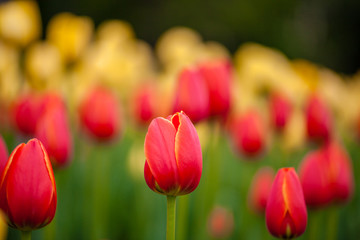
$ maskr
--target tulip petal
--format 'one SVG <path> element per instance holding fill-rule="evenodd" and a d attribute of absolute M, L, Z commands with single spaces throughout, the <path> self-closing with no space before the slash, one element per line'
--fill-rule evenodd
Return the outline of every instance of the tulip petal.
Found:
<path fill-rule="evenodd" d="M 150 170 L 159 186 L 163 191 L 168 193 L 172 191 L 177 191 L 178 182 L 178 172 L 177 165 L 174 152 L 175 146 L 175 140 L 176 130 L 173 124 L 168 120 L 159 117 L 153 120 L 150 125 L 147 134 L 145 138 L 145 154 L 146 160 Z"/>
<path fill-rule="evenodd" d="M 49 175 L 48 167 L 45 161 L 44 165 L 45 156 L 41 144 L 38 140 L 30 140 L 22 149 L 22 151 L 13 158 L 11 166 L 8 171 L 6 184 L 7 194 L 7 199 L 10 212 L 14 222 L 22 225 L 17 225 L 17 227 L 24 230 L 28 230 L 39 227 L 46 219 L 50 204 L 52 202 L 54 195 L 54 183 L 53 176 Z M 40 151 L 43 154 L 39 154 Z"/>
<path fill-rule="evenodd" d="M 180 184 L 181 188 L 181 194 L 186 194 L 192 192 L 198 185 L 201 177 L 202 167 L 202 155 L 200 143 L 196 130 L 190 119 L 183 113 L 178 113 L 173 116 L 172 121 L 175 126 L 178 126 L 178 130 L 176 135 L 175 144 L 175 151 L 176 159 L 179 171 Z"/>

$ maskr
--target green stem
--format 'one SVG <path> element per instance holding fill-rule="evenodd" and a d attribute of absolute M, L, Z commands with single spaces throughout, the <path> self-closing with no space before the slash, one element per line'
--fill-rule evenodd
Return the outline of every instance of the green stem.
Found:
<path fill-rule="evenodd" d="M 327 239 L 329 240 L 333 240 L 337 239 L 338 221 L 338 210 L 335 205 L 330 210 L 329 208 L 328 224 L 328 235 Z"/>
<path fill-rule="evenodd" d="M 184 240 L 188 238 L 187 236 L 188 230 L 188 224 L 189 218 L 188 220 L 189 214 L 189 195 L 184 195 L 179 198 L 178 204 L 179 208 L 177 222 L 177 228 L 178 230 L 176 234 L 176 238 L 179 240 Z"/>
<path fill-rule="evenodd" d="M 21 231 L 21 240 L 31 240 L 31 231 Z"/>
<path fill-rule="evenodd" d="M 167 199 L 167 225 L 166 240 L 175 240 L 175 225 L 176 207 L 176 196 L 169 196 L 168 194 Z"/>

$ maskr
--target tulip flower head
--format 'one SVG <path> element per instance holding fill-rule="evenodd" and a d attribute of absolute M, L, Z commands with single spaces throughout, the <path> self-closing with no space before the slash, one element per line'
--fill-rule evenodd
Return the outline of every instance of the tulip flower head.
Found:
<path fill-rule="evenodd" d="M 106 141 L 112 139 L 119 134 L 120 130 L 120 107 L 114 95 L 109 91 L 103 88 L 95 88 L 88 94 L 82 102 L 79 109 L 80 121 L 83 127 L 88 134 L 92 137 L 101 141 Z"/>
<path fill-rule="evenodd" d="M 196 123 L 208 117 L 209 111 L 209 97 L 207 87 L 205 82 L 202 76 L 197 68 L 185 68 L 180 74 L 178 78 L 178 82 L 175 99 L 174 108 L 174 112 L 181 111 L 186 112 L 191 120 Z"/>
<path fill-rule="evenodd" d="M 331 113 L 325 103 L 318 96 L 314 95 L 310 97 L 306 110 L 306 120 L 307 134 L 309 139 L 315 141 L 319 141 L 321 142 L 328 141 L 331 136 L 332 129 L 333 125 Z"/>
<path fill-rule="evenodd" d="M 154 87 L 150 86 L 140 86 L 135 93 L 133 101 L 133 115 L 135 119 L 138 123 L 147 124 L 153 119 L 156 113 L 156 98 L 155 91 Z"/>
<path fill-rule="evenodd" d="M 269 232 L 275 237 L 288 239 L 300 236 L 305 231 L 307 223 L 307 210 L 301 185 L 298 177 L 294 169 L 295 168 L 281 168 L 278 172 L 275 178 L 268 198 L 265 215 L 266 219 L 266 224 Z"/>
<path fill-rule="evenodd" d="M 67 113 L 64 104 L 58 105 L 54 104 L 53 107 L 49 106 L 45 113 L 41 117 L 37 126 L 35 135 L 43 144 L 49 155 L 50 159 L 54 166 L 64 166 L 68 164 L 71 158 L 72 146 L 72 139 L 69 126 L 67 120 Z"/>
<path fill-rule="evenodd" d="M 230 134 L 233 140 L 234 146 L 239 153 L 247 157 L 257 157 L 262 153 L 265 148 L 266 143 L 265 128 L 264 124 L 260 116 L 257 112 L 253 111 L 249 111 L 245 113 L 245 114 L 233 117 L 230 121 Z"/>
<path fill-rule="evenodd" d="M 307 205 L 313 207 L 319 207 L 324 206 L 333 201 L 336 202 L 345 202 L 349 200 L 353 194 L 354 188 L 354 181 L 351 161 L 346 152 L 340 144 L 335 141 L 331 141 L 320 149 L 310 153 L 305 157 L 300 166 L 300 178 L 303 189 L 306 202 Z"/>
<path fill-rule="evenodd" d="M 0 187 L 0 207 L 4 212 L 7 217 L 8 224 L 13 227 L 23 231 L 29 231 L 43 227 L 51 222 L 55 214 L 57 199 L 55 181 L 51 164 L 47 153 L 44 147 L 40 141 L 36 139 L 32 139 L 26 144 L 23 143 L 17 146 L 10 156 L 1 178 Z"/>
<path fill-rule="evenodd" d="M 201 63 L 199 68 L 202 76 L 206 82 L 209 94 L 210 116 L 225 116 L 229 112 L 231 103 L 231 81 L 232 76 L 231 71 L 232 71 L 230 62 L 227 60 L 214 60 Z"/>
<path fill-rule="evenodd" d="M 290 101 L 286 96 L 282 94 L 277 92 L 272 94 L 270 100 L 270 114 L 272 122 L 272 124 L 277 131 L 282 131 L 285 127 L 288 122 L 292 112 L 292 106 Z"/>
<path fill-rule="evenodd" d="M 249 193 L 248 198 L 248 203 L 252 210 L 253 209 L 255 212 L 260 213 L 264 213 L 266 208 L 267 201 L 275 174 L 273 169 L 270 167 L 264 167 L 260 169 L 259 169 L 254 176 L 251 184 Z"/>
<path fill-rule="evenodd" d="M 228 209 L 224 207 L 220 206 L 216 206 L 212 211 L 208 219 L 207 227 L 208 229 L 209 234 L 212 238 L 219 239 L 223 239 L 229 237 L 232 233 L 234 229 L 234 217 L 232 212 Z"/>
<path fill-rule="evenodd" d="M 146 182 L 150 189 L 160 194 L 176 196 L 187 194 L 195 190 L 199 183 L 202 171 L 202 155 L 200 143 L 195 127 L 185 113 L 179 112 L 165 119 L 161 117 L 155 118 L 150 124 L 145 140 L 144 148 L 146 160 L 144 170 L 144 174 Z"/>

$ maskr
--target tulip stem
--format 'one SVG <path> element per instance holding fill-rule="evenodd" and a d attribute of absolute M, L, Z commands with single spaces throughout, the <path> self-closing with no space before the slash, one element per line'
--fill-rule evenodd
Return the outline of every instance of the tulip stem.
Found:
<path fill-rule="evenodd" d="M 168 195 L 167 198 L 167 225 L 166 240 L 175 240 L 175 225 L 176 207 L 176 196 L 172 196 Z"/>
<path fill-rule="evenodd" d="M 21 231 L 21 240 L 31 240 L 31 231 Z"/>

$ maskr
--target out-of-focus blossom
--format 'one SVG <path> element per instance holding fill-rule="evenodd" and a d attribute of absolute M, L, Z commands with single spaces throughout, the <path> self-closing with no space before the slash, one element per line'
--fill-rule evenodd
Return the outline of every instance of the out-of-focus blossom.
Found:
<path fill-rule="evenodd" d="M 197 52 L 201 44 L 201 37 L 198 33 L 193 30 L 189 28 L 183 27 L 175 27 L 170 29 L 161 35 L 157 43 L 156 48 L 156 52 L 161 62 L 165 66 L 178 67 L 182 67 L 189 64 L 193 64 L 197 60 L 198 56 Z"/>
<path fill-rule="evenodd" d="M 306 123 L 307 135 L 310 140 L 323 142 L 329 140 L 332 134 L 333 129 L 333 119 L 330 110 L 323 100 L 315 94 L 309 97 L 305 112 L 306 116 Z"/>
<path fill-rule="evenodd" d="M 174 112 L 180 111 L 184 111 L 189 117 L 195 123 L 203 120 L 208 117 L 209 113 L 209 95 L 205 80 L 197 68 L 188 67 L 188 68 L 183 69 L 179 75 L 177 85 L 175 96 Z"/>
<path fill-rule="evenodd" d="M 286 95 L 279 92 L 275 92 L 271 94 L 270 99 L 270 114 L 271 122 L 275 129 L 276 130 L 281 132 L 285 129 L 286 125 L 289 121 L 293 108 L 292 104 L 289 99 Z"/>
<path fill-rule="evenodd" d="M 277 173 L 272 186 L 268 199 L 266 209 L 266 224 L 269 231 L 273 236 L 280 238 L 291 239 L 299 236 L 303 234 L 306 228 L 307 222 L 307 211 L 302 188 L 298 177 L 294 169 L 295 168 L 282 168 Z"/>
<path fill-rule="evenodd" d="M 302 82 L 306 84 L 310 90 L 314 90 L 318 88 L 319 78 L 319 70 L 317 66 L 306 60 L 300 59 L 296 60 L 293 60 L 291 64 L 292 68 L 300 78 Z"/>
<path fill-rule="evenodd" d="M 71 62 L 79 58 L 83 53 L 86 48 L 89 44 L 92 38 L 93 32 L 93 23 L 91 19 L 87 17 L 76 16 L 70 13 L 60 13 L 52 18 L 49 23 L 47 29 L 47 40 L 55 45 L 59 50 L 65 62 Z"/>
<path fill-rule="evenodd" d="M 140 123 L 145 125 L 150 123 L 151 120 L 157 116 L 157 99 L 156 90 L 154 85 L 146 84 L 148 85 L 142 85 L 137 88 L 134 93 L 134 95 L 131 101 L 132 108 L 131 110 L 134 118 L 136 122 Z"/>
<path fill-rule="evenodd" d="M 234 228 L 234 217 L 232 212 L 228 209 L 224 207 L 220 206 L 215 206 L 211 212 L 209 217 L 208 219 L 207 226 L 208 232 L 211 237 L 215 239 L 224 239 L 230 237 L 233 232 Z"/>
<path fill-rule="evenodd" d="M 69 164 L 71 159 L 72 147 L 72 139 L 68 122 L 67 118 L 67 114 L 65 106 L 60 97 L 58 100 L 54 100 L 47 103 L 48 104 L 47 108 L 45 112 L 39 120 L 36 130 L 35 135 L 43 144 L 49 155 L 51 161 L 54 166 L 59 167 L 63 167 Z M 56 99 L 56 96 L 51 97 Z"/>
<path fill-rule="evenodd" d="M 333 140 L 320 149 L 308 154 L 301 164 L 300 169 L 300 177 L 307 205 L 314 207 L 320 207 L 326 205 L 332 201 L 339 202 L 346 202 L 352 197 L 354 190 L 354 179 L 351 161 L 348 156 L 345 150 L 338 142 Z"/>
<path fill-rule="evenodd" d="M 115 138 L 121 131 L 122 126 L 120 112 L 120 106 L 116 98 L 112 92 L 104 88 L 100 87 L 96 87 L 89 91 L 80 104 L 79 109 L 79 115 L 81 126 L 90 136 L 100 141 L 107 141 Z"/>
<path fill-rule="evenodd" d="M 57 196 L 54 176 L 50 161 L 46 151 L 44 147 L 40 141 L 36 139 L 32 139 L 26 144 L 23 143 L 17 146 L 10 156 L 3 173 L 0 184 L 0 208 L 3 210 L 7 217 L 8 224 L 13 227 L 23 231 L 28 231 L 40 228 L 45 226 L 51 222 L 55 214 L 57 200 Z"/>
<path fill-rule="evenodd" d="M 150 125 L 145 140 L 145 154 L 146 160 L 144 170 L 144 174 L 146 182 L 150 189 L 160 194 L 176 196 L 181 195 L 188 194 L 195 190 L 199 183 L 202 172 L 202 153 L 199 139 L 195 128 L 190 119 L 182 112 L 180 112 L 168 117 L 167 119 L 159 117 L 153 120 Z"/>
<path fill-rule="evenodd" d="M 59 51 L 56 47 L 51 44 L 47 42 L 38 42 L 27 49 L 25 60 L 25 67 L 28 79 L 32 86 L 39 89 L 43 89 L 49 86 L 55 87 L 57 82 L 60 80 L 61 74 L 63 70 L 63 65 Z"/>
<path fill-rule="evenodd" d="M 258 213 L 264 213 L 266 208 L 267 201 L 275 174 L 274 170 L 270 167 L 265 166 L 259 169 L 254 176 L 251 183 L 248 196 L 248 204 L 252 210 Z"/>
<path fill-rule="evenodd" d="M 234 146 L 239 153 L 247 157 L 256 157 L 260 155 L 265 149 L 266 145 L 266 132 L 265 125 L 257 111 L 253 110 L 248 110 L 247 112 L 231 117 L 229 126 L 229 130 L 231 138 L 233 142 Z"/>
<path fill-rule="evenodd" d="M 220 60 L 215 60 L 205 61 L 200 64 L 199 70 L 206 83 L 209 92 L 210 116 L 225 116 L 229 112 L 231 104 L 231 94 L 232 72 L 232 68 L 231 63 L 227 60 L 222 59 Z"/>
<path fill-rule="evenodd" d="M 43 95 L 34 93 L 30 92 L 20 96 L 16 100 L 12 109 L 15 127 L 22 133 L 26 135 L 33 135 L 35 132 L 37 124 L 45 109 L 45 104 Z"/>
<path fill-rule="evenodd" d="M 135 34 L 131 25 L 127 22 L 119 20 L 109 20 L 100 24 L 97 30 L 97 37 L 99 41 L 105 41 L 114 46 L 120 44 L 120 45 L 127 44 L 128 41 L 134 41 L 135 35 Z"/>
<path fill-rule="evenodd" d="M 281 144 L 284 149 L 288 151 L 293 151 L 303 149 L 301 148 L 305 145 L 306 139 L 306 126 L 305 117 L 303 111 L 299 109 L 294 109 L 284 130 L 282 137 L 282 142 Z"/>
<path fill-rule="evenodd" d="M 23 47 L 35 40 L 39 38 L 41 33 L 41 22 L 40 13 L 36 1 L 9 1 L 0 5 L 0 36 L 10 42 L 14 43 Z"/>
<path fill-rule="evenodd" d="M 7 147 L 1 135 L 0 136 L 0 176 L 1 176 L 6 164 L 8 160 L 8 152 Z"/>

